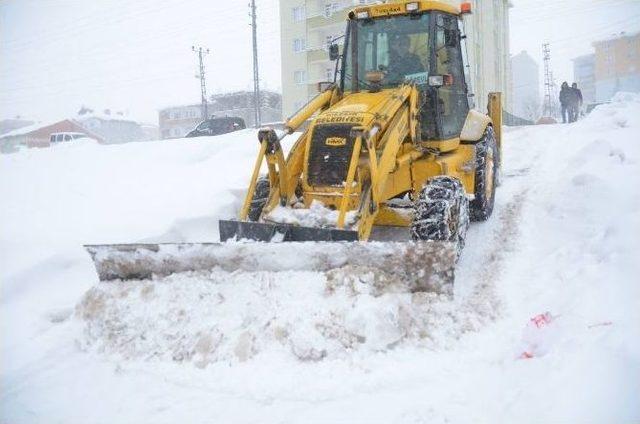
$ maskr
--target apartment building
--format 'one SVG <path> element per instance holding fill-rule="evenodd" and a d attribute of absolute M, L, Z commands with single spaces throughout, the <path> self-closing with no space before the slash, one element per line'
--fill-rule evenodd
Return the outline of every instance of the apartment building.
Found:
<path fill-rule="evenodd" d="M 179 138 L 183 137 L 192 130 L 202 121 L 201 116 L 201 104 L 188 105 L 168 107 L 159 111 L 159 131 L 161 139 L 166 139 Z"/>
<path fill-rule="evenodd" d="M 640 32 L 632 34 L 622 33 L 618 36 L 593 43 L 595 51 L 595 92 L 596 102 L 608 101 L 618 91 L 640 92 Z"/>
<path fill-rule="evenodd" d="M 281 34 L 282 86 L 283 94 L 282 105 L 284 118 L 291 115 L 317 93 L 317 82 L 332 81 L 335 70 L 335 62 L 330 61 L 328 55 L 328 45 L 335 39 L 343 35 L 346 27 L 346 18 L 349 11 L 356 6 L 376 2 L 367 0 L 280 0 Z M 465 18 L 466 42 L 470 66 L 471 88 L 477 108 L 483 111 L 486 107 L 487 94 L 492 91 L 500 91 L 504 93 L 504 104 L 507 104 L 509 67 L 509 0 L 473 0 L 472 5 L 473 14 Z M 344 40 L 340 38 L 335 43 L 342 44 Z M 457 0 L 449 3 L 458 4 Z"/>
<path fill-rule="evenodd" d="M 535 60 L 525 51 L 521 52 L 511 57 L 511 103 L 510 112 L 516 116 L 524 119 L 534 121 L 538 119 L 540 110 L 541 101 L 539 71 L 539 66 Z"/>
<path fill-rule="evenodd" d="M 584 103 L 587 104 L 596 102 L 595 85 L 595 54 L 588 54 L 573 59 L 573 64 L 574 82 L 576 82 L 582 93 Z"/>

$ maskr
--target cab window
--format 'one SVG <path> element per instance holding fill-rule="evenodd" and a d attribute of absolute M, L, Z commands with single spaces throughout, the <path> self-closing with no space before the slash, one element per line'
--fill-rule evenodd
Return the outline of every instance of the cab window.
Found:
<path fill-rule="evenodd" d="M 366 78 L 367 73 L 373 71 L 381 71 L 385 74 L 380 86 L 386 88 L 395 87 L 410 79 L 419 78 L 425 82 L 428 74 L 429 54 L 429 12 L 416 16 L 397 16 L 393 17 L 351 21 L 343 75 L 344 90 L 355 91 L 362 89 L 367 89 L 370 84 Z"/>
<path fill-rule="evenodd" d="M 462 56 L 460 46 L 460 33 L 457 16 L 439 13 L 436 16 L 435 35 L 435 64 L 434 75 L 444 75 L 447 83 L 437 89 L 438 102 L 436 106 L 440 120 L 440 132 L 441 138 L 450 138 L 459 136 L 469 109 Z"/>

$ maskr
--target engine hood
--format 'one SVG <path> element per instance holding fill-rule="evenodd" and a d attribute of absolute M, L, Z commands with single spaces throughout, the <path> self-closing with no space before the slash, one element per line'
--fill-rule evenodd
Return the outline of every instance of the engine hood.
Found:
<path fill-rule="evenodd" d="M 390 99 L 396 91 L 395 89 L 389 89 L 376 92 L 366 92 L 352 93 L 347 95 L 340 101 L 325 111 L 318 115 L 313 124 L 351 124 L 366 127 L 370 125 L 376 116 L 381 113 L 386 101 Z"/>

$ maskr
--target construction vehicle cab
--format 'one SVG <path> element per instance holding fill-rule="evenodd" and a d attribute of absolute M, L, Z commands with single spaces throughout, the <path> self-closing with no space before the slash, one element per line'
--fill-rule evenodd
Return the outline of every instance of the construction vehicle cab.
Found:
<path fill-rule="evenodd" d="M 282 137 L 267 128 L 260 132 L 261 147 L 239 221 L 220 221 L 221 240 L 233 237 L 268 240 L 277 234 L 285 240 L 368 240 L 373 226 L 406 226 L 415 240 L 449 240 L 461 245 L 469 219 L 484 220 L 491 215 L 499 163 L 501 112 L 499 92 L 489 95 L 488 116 L 470 108 L 461 26 L 461 9 L 439 1 L 400 1 L 360 7 L 349 13 L 343 51 L 338 63 L 339 79 L 286 121 L 286 134 L 290 134 L 310 119 L 309 125 L 285 160 L 280 144 Z M 283 209 L 310 210 L 316 202 L 335 212 L 334 221 L 293 222 Z M 268 175 L 260 178 L 259 171 L 264 158 L 267 162 Z M 336 46 L 330 48 L 331 56 L 336 57 Z"/>
<path fill-rule="evenodd" d="M 435 10 L 420 11 L 419 3 L 406 3 L 404 13 L 391 11 L 403 8 L 396 6 L 353 11 L 347 29 L 340 84 L 343 92 L 373 91 L 396 88 L 402 84 L 414 83 L 418 92 L 418 108 L 420 115 L 420 140 L 444 140 L 459 136 L 469 108 L 461 45 L 461 34 L 458 17 L 453 11 Z M 410 13 L 405 13 L 409 4 L 416 8 Z M 373 14 L 382 15 L 374 18 Z"/>

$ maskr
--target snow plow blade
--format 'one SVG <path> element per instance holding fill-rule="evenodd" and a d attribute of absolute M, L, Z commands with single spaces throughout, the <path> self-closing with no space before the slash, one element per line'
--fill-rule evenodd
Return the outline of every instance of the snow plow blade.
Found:
<path fill-rule="evenodd" d="M 180 272 L 220 269 L 227 271 L 261 272 L 300 271 L 333 272 L 333 278 L 367 275 L 374 280 L 375 284 L 398 285 L 411 292 L 426 291 L 452 295 L 456 254 L 453 244 L 444 242 L 340 242 L 240 243 L 221 243 L 138 244 L 94 245 L 85 246 L 92 258 L 101 281 L 157 278 Z"/>
<path fill-rule="evenodd" d="M 220 240 L 224 242 L 231 239 L 239 240 L 244 239 L 259 241 L 354 241 L 358 241 L 358 233 L 354 231 L 329 228 L 319 228 L 277 223 L 267 223 L 243 221 L 231 220 L 220 220 L 219 224 Z"/>

